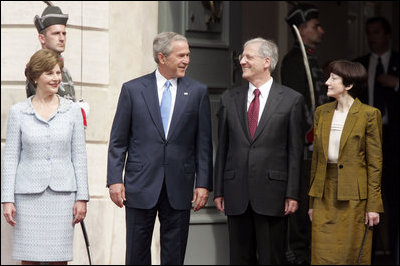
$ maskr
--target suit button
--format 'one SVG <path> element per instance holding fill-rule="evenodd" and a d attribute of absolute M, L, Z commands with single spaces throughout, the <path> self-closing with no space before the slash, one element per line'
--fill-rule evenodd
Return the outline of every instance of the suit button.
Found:
<path fill-rule="evenodd" d="M 343 165 L 339 165 L 339 168 L 342 169 L 343 167 Z"/>

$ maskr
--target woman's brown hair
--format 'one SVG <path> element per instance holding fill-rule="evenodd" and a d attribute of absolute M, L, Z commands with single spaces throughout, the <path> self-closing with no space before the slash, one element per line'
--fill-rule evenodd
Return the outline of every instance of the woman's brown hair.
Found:
<path fill-rule="evenodd" d="M 333 73 L 341 77 L 343 81 L 344 86 L 348 86 L 353 85 L 353 86 L 348 92 L 354 99 L 366 88 L 368 76 L 367 72 L 363 65 L 359 63 L 345 60 L 335 60 L 330 63 L 327 67 L 326 71 L 329 77 L 329 73 Z"/>
<path fill-rule="evenodd" d="M 63 59 L 55 52 L 51 50 L 47 49 L 41 49 L 33 54 L 26 66 L 25 71 L 25 75 L 29 82 L 36 88 L 37 84 L 35 84 L 35 80 L 41 76 L 44 72 L 51 71 L 58 63 L 61 71 L 63 67 Z"/>

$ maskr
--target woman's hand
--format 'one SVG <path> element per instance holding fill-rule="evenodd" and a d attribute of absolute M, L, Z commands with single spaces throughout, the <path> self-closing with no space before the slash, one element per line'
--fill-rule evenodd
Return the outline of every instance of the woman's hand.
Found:
<path fill-rule="evenodd" d="M 375 225 L 378 225 L 380 221 L 379 213 L 375 212 L 366 212 L 365 220 L 365 224 L 369 224 L 370 227 L 371 225 L 371 227 Z"/>
<path fill-rule="evenodd" d="M 309 209 L 308 211 L 308 215 L 311 222 L 312 222 L 313 209 Z"/>
<path fill-rule="evenodd" d="M 73 213 L 74 217 L 73 224 L 79 223 L 79 222 L 83 221 L 86 215 L 87 209 L 87 203 L 88 202 L 79 200 L 77 201 L 76 201 L 74 206 Z"/>
<path fill-rule="evenodd" d="M 3 202 L 3 214 L 7 222 L 8 223 L 12 226 L 14 226 L 16 225 L 16 221 L 14 219 L 16 212 L 15 206 L 14 203 L 9 202 L 5 202 L 4 204 Z"/>

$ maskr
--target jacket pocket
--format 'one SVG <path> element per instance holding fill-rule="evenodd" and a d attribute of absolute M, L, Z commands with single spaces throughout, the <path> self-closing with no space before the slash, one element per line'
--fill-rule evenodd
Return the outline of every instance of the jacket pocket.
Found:
<path fill-rule="evenodd" d="M 286 182 L 288 178 L 287 172 L 283 172 L 279 171 L 268 170 L 267 173 L 267 177 L 272 180 L 284 181 Z"/>
<path fill-rule="evenodd" d="M 224 180 L 230 180 L 234 179 L 235 175 L 235 171 L 233 170 L 228 170 L 230 171 L 225 171 L 224 174 Z"/>
<path fill-rule="evenodd" d="M 144 165 L 138 162 L 127 162 L 126 167 L 126 171 L 129 172 L 138 172 L 142 170 L 143 166 Z"/>

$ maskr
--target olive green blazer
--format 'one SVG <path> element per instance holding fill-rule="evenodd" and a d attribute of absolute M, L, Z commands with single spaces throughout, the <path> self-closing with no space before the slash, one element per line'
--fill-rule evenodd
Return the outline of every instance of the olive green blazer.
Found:
<path fill-rule="evenodd" d="M 367 212 L 383 212 L 383 208 L 381 192 L 382 156 L 382 123 L 380 111 L 373 107 L 363 104 L 356 98 L 348 113 L 342 133 L 340 143 L 338 162 L 338 191 L 337 200 L 367 200 Z M 321 198 L 323 194 L 328 156 L 328 150 L 329 138 L 334 111 L 337 105 L 337 100 L 320 106 L 316 109 L 314 120 L 314 143 L 311 170 L 309 195 L 310 197 L 310 208 L 312 208 L 313 201 L 313 197 Z"/>

